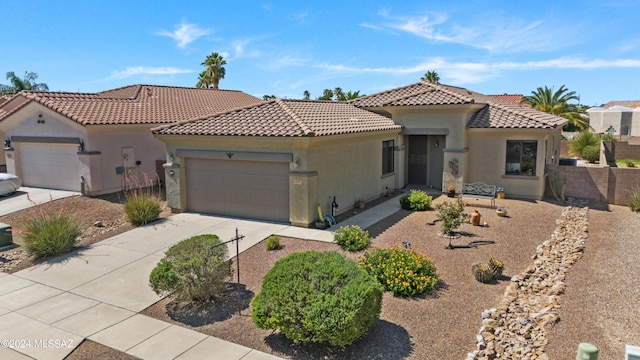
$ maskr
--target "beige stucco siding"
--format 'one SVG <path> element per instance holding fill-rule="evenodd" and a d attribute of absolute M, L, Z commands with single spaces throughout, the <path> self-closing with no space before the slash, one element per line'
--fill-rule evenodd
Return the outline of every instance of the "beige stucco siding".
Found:
<path fill-rule="evenodd" d="M 392 131 L 319 137 L 292 138 L 280 137 L 239 137 L 217 136 L 173 136 L 157 135 L 157 138 L 167 144 L 167 174 L 171 171 L 173 175 L 167 175 L 167 198 L 169 206 L 176 211 L 183 211 L 188 208 L 185 184 L 184 158 L 176 155 L 187 150 L 230 151 L 264 153 L 291 154 L 290 173 L 290 222 L 295 225 L 304 226 L 312 225 L 317 217 L 317 204 L 321 205 L 324 213 L 329 213 L 331 200 L 335 195 L 341 212 L 353 207 L 356 199 L 360 198 L 368 200 L 380 196 L 388 185 L 389 189 L 395 187 L 395 173 L 382 177 L 382 140 L 397 140 L 399 130 Z"/>
<path fill-rule="evenodd" d="M 87 154 L 79 157 L 87 169 L 85 175 L 89 194 L 94 195 L 118 191 L 129 185 L 126 181 L 142 181 L 146 178 L 155 183 L 157 179 L 156 168 L 156 160 L 164 160 L 166 155 L 165 146 L 162 142 L 154 138 L 150 131 L 150 125 L 116 125 L 112 126 L 91 126 L 87 127 L 88 136 L 85 142 L 85 150 Z M 125 166 L 122 150 L 124 148 L 132 148 L 135 159 L 130 159 L 124 174 L 116 174 L 116 168 Z"/>
<path fill-rule="evenodd" d="M 508 197 L 532 199 L 539 199 L 543 197 L 545 184 L 544 169 L 545 163 L 557 162 L 560 144 L 560 128 L 552 132 L 548 130 L 520 129 L 468 129 L 469 141 L 468 165 L 465 172 L 464 182 L 482 182 L 503 187 Z M 506 152 L 507 140 L 537 140 L 536 176 L 523 176 L 505 175 Z"/>

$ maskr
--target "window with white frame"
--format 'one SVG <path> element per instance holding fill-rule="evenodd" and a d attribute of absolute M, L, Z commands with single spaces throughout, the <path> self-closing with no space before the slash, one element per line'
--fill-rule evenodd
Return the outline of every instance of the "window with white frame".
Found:
<path fill-rule="evenodd" d="M 383 175 L 395 172 L 394 171 L 394 140 L 389 140 L 387 141 L 383 141 L 382 146 L 382 173 Z"/>
<path fill-rule="evenodd" d="M 537 140 L 507 140 L 505 175 L 536 176 L 537 147 Z"/>

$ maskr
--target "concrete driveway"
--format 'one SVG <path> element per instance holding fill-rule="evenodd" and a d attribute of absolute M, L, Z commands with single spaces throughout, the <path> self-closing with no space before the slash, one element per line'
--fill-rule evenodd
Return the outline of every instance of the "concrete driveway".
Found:
<path fill-rule="evenodd" d="M 72 196 L 76 195 L 80 195 L 80 193 L 71 191 L 26 187 L 20 187 L 18 191 L 10 196 L 6 197 L 0 197 L 0 216 L 2 216 L 18 211 L 31 207 L 35 204 L 45 203 L 48 201 Z"/>

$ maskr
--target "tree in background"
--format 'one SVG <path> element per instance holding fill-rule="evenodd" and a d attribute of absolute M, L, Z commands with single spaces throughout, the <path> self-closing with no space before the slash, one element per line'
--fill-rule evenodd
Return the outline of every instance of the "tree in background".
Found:
<path fill-rule="evenodd" d="M 29 90 L 48 91 L 49 89 L 47 84 L 43 83 L 37 83 L 36 80 L 38 78 L 38 74 L 34 72 L 29 72 L 25 71 L 25 76 L 21 79 L 13 72 L 11 71 L 6 73 L 6 79 L 10 81 L 10 85 L 0 84 L 0 95 L 6 95 L 15 94 L 23 90 Z"/>
<path fill-rule="evenodd" d="M 267 101 L 276 99 L 278 98 L 274 95 L 263 95 L 263 100 Z"/>
<path fill-rule="evenodd" d="M 204 88 L 209 88 L 218 89 L 219 81 L 224 78 L 225 74 L 225 70 L 224 65 L 226 65 L 226 62 L 220 54 L 215 52 L 206 57 L 205 61 L 200 65 L 204 65 L 207 68 L 199 74 L 198 82 L 195 87 Z"/>
<path fill-rule="evenodd" d="M 323 95 L 317 98 L 317 100 L 324 100 L 345 101 L 349 101 L 365 95 L 361 95 L 359 90 L 357 91 L 348 91 L 345 93 L 340 87 L 336 87 L 334 90 L 328 89 L 324 89 Z M 305 99 L 309 99 L 310 94 L 306 90 L 304 94 Z"/>
<path fill-rule="evenodd" d="M 427 71 L 423 77 L 422 76 L 421 80 L 424 81 L 435 84 L 439 84 L 440 78 L 436 71 L 430 70 L 431 71 Z"/>
<path fill-rule="evenodd" d="M 303 94 L 304 98 L 304 100 L 310 100 L 310 92 L 307 90 L 305 90 Z"/>
<path fill-rule="evenodd" d="M 521 103 L 530 105 L 534 109 L 568 119 L 569 121 L 563 128 L 567 131 L 580 131 L 588 129 L 588 119 L 584 114 L 586 109 L 579 104 L 579 97 L 575 91 L 569 91 L 563 84 L 555 93 L 552 88 L 546 86 L 537 88 L 536 91 L 532 91 L 530 96 L 527 96 L 522 99 Z M 578 103 L 568 103 L 573 100 L 578 101 Z"/>

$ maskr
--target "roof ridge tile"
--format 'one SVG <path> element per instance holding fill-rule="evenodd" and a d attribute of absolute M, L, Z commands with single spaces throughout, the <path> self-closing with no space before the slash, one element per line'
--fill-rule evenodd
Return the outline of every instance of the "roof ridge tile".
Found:
<path fill-rule="evenodd" d="M 280 99 L 276 99 L 275 101 L 297 124 L 301 129 L 306 136 L 315 136 L 315 135 L 314 131 L 310 129 L 308 125 L 289 107 L 286 105 L 284 100 Z"/>

